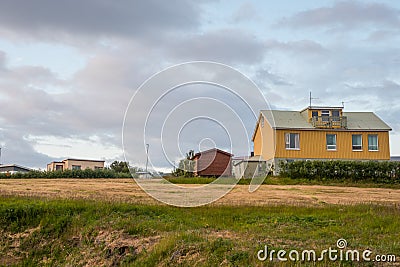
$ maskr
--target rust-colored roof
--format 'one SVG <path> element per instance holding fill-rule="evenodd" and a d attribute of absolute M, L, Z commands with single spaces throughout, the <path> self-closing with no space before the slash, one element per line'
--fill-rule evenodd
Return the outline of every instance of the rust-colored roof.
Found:
<path fill-rule="evenodd" d="M 217 148 L 214 148 L 200 152 L 196 153 L 193 158 L 194 158 L 194 159 L 198 157 L 202 154 L 214 152 L 215 151 L 220 153 L 225 154 L 232 157 L 234 155 L 232 154 L 227 152 L 219 149 Z"/>

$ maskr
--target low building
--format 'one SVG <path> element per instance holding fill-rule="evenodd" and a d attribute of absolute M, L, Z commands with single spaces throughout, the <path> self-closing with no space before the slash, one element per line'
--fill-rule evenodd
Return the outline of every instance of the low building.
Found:
<path fill-rule="evenodd" d="M 0 173 L 9 173 L 11 174 L 19 172 L 27 172 L 32 171 L 32 169 L 15 164 L 11 164 L 7 165 L 0 165 Z"/>
<path fill-rule="evenodd" d="M 137 172 L 136 171 L 136 175 L 139 177 L 137 178 L 153 178 L 153 174 L 149 172 L 141 171 Z"/>
<path fill-rule="evenodd" d="M 233 158 L 232 160 L 232 164 L 233 176 L 236 178 L 249 178 L 265 176 L 267 173 L 267 164 L 265 160 L 263 160 L 261 156 L 254 156 L 250 157 L 243 157 Z"/>
<path fill-rule="evenodd" d="M 195 154 L 193 158 L 194 162 L 195 162 L 194 167 L 194 176 L 206 176 L 210 177 L 213 176 L 217 177 L 224 176 L 229 177 L 227 176 L 232 176 L 232 164 L 231 160 L 233 155 L 227 152 L 223 151 L 219 149 L 215 148 L 208 150 Z"/>
<path fill-rule="evenodd" d="M 400 156 L 391 156 L 390 159 L 390 161 L 396 161 L 394 162 L 400 161 Z"/>
<path fill-rule="evenodd" d="M 95 160 L 77 159 L 73 159 L 69 158 L 62 161 L 54 161 L 48 164 L 47 165 L 47 171 L 52 171 L 61 170 L 59 171 L 68 170 L 76 170 L 93 169 L 91 170 L 103 169 L 105 161 L 101 160 Z"/>

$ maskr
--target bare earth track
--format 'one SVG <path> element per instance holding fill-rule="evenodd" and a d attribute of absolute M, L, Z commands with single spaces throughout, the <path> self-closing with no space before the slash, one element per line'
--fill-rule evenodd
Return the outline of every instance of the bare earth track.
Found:
<path fill-rule="evenodd" d="M 400 205 L 400 189 L 366 188 L 311 185 L 262 185 L 255 193 L 248 193 L 248 185 L 237 185 L 232 191 L 212 204 L 221 205 L 261 205 L 280 204 L 303 205 L 311 206 L 327 204 L 348 204 L 371 203 L 395 205 Z M 7 196 L 28 196 L 50 198 L 85 199 L 137 203 L 157 204 L 159 202 L 150 197 L 137 185 L 133 179 L 5 179 L 0 181 L 0 195 Z"/>

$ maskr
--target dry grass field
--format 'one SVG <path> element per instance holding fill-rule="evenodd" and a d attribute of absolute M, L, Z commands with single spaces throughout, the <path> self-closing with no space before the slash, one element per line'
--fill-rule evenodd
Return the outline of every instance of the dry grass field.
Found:
<path fill-rule="evenodd" d="M 236 185 L 234 189 L 222 198 L 212 204 L 217 205 L 254 205 L 287 204 L 301 205 L 310 206 L 328 204 L 363 204 L 367 203 L 388 204 L 400 204 L 400 189 L 374 188 L 367 188 L 332 186 L 310 185 L 263 185 L 256 191 L 252 193 L 248 192 L 249 185 Z M 5 179 L 0 181 L 0 195 L 7 196 L 26 196 L 50 198 L 83 199 L 101 200 L 132 203 L 155 204 L 159 203 L 147 194 L 137 185 L 133 179 Z M 197 186 L 201 187 L 201 185 L 180 185 L 183 186 Z"/>
<path fill-rule="evenodd" d="M 249 185 L 236 185 L 232 191 L 211 205 L 193 208 L 179 208 L 166 205 L 149 196 L 131 179 L 0 179 L 0 262 L 0 266 L 288 266 L 360 266 L 375 266 L 374 262 L 330 261 L 326 258 L 320 262 L 312 261 L 280 262 L 275 259 L 260 262 L 256 253 L 267 245 L 271 249 L 313 249 L 320 253 L 328 247 L 333 247 L 340 238 L 347 240 L 350 249 L 371 249 L 374 255 L 393 255 L 395 260 L 381 266 L 398 266 L 400 255 L 400 204 L 400 189 L 310 185 L 263 185 L 253 193 L 249 193 Z M 181 197 L 180 192 L 157 183 L 153 190 Z M 198 195 L 202 198 L 203 186 L 190 184 L 183 187 L 199 187 Z"/>

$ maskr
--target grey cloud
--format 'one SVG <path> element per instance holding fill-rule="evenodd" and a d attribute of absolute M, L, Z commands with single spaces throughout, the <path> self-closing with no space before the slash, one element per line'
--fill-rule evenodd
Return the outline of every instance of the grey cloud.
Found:
<path fill-rule="evenodd" d="M 246 2 L 241 5 L 232 16 L 232 21 L 236 23 L 244 21 L 248 21 L 258 19 L 258 14 L 256 9 L 252 3 L 250 2 Z"/>
<path fill-rule="evenodd" d="M 396 9 L 381 3 L 366 3 L 359 1 L 339 1 L 341 2 L 336 2 L 330 7 L 325 7 L 317 8 L 301 12 L 282 20 L 277 24 L 284 26 L 289 26 L 294 28 L 309 27 L 339 27 L 345 30 L 358 26 L 365 25 L 383 26 L 396 28 L 400 26 L 400 15 L 399 10 Z"/>
<path fill-rule="evenodd" d="M 185 1 L 161 1 L 157 0 L 141 1 L 132 1 L 128 0 L 114 1 L 95 0 L 81 1 L 75 0 L 63 1 L 41 0 L 35 1 L 7 0 L 2 2 L 0 12 L 0 27 L 5 31 L 12 31 L 23 33 L 28 36 L 36 36 L 56 39 L 63 35 L 108 36 L 138 36 L 157 35 L 170 30 L 177 31 L 191 29 L 199 24 L 201 10 L 199 2 Z"/>
<path fill-rule="evenodd" d="M 6 53 L 0 50 L 0 71 L 3 70 L 4 70 L 6 62 Z"/>
<path fill-rule="evenodd" d="M 145 141 L 151 145 L 151 162 L 158 164 L 165 164 L 164 156 L 160 143 L 161 128 L 165 122 L 165 129 L 163 143 L 167 152 L 173 160 L 180 155 L 176 151 L 179 143 L 183 150 L 190 148 L 198 150 L 198 142 L 203 138 L 212 137 L 220 148 L 229 147 L 230 141 L 222 132 L 214 132 L 211 125 L 217 126 L 210 120 L 205 120 L 201 123 L 194 122 L 187 125 L 184 130 L 192 129 L 187 134 L 183 131 L 183 139 L 178 139 L 178 130 L 189 120 L 198 116 L 204 116 L 213 118 L 221 122 L 227 129 L 232 138 L 234 154 L 243 155 L 247 154 L 246 146 L 250 139 L 258 111 L 262 108 L 268 108 L 262 100 L 262 95 L 254 87 L 250 86 L 250 82 L 244 82 L 244 76 L 232 73 L 235 71 L 223 71 L 221 67 L 217 68 L 213 66 L 202 63 L 206 69 L 185 65 L 175 70 L 173 69 L 154 77 L 142 90 L 143 94 L 138 93 L 137 98 L 131 104 L 125 127 L 124 137 L 125 145 L 129 148 L 128 155 L 129 161 L 143 163 L 145 159 L 144 147 L 142 137 L 145 136 Z M 146 121 L 147 112 L 151 109 L 153 104 L 163 92 L 176 85 L 189 80 L 205 80 L 223 85 L 236 91 L 237 95 L 219 87 L 201 84 L 179 87 L 161 99 L 149 115 Z M 249 136 L 243 135 L 242 121 Z M 148 123 L 144 134 L 142 125 Z M 254 115 L 246 102 L 254 109 Z M 224 103 L 236 111 L 237 115 L 230 109 Z M 177 108 L 174 112 L 167 116 L 176 106 Z M 190 99 L 190 102 L 183 102 Z"/>
<path fill-rule="evenodd" d="M 397 99 L 400 99 L 400 84 L 394 81 L 385 79 L 386 80 L 381 80 L 374 83 L 346 83 L 344 88 L 342 89 L 343 95 L 347 93 L 347 102 L 349 106 L 356 107 L 359 109 L 373 110 L 385 121 L 392 127 L 395 132 L 400 132 L 400 123 L 398 119 L 398 115 L 400 111 L 400 104 Z"/>
<path fill-rule="evenodd" d="M 320 44 L 314 41 L 310 40 L 305 40 L 293 41 L 283 42 L 275 40 L 267 40 L 266 43 L 266 47 L 270 50 L 281 50 L 286 52 L 288 51 L 298 53 L 305 54 L 318 54 L 328 52 L 328 50 L 326 49 Z"/>
<path fill-rule="evenodd" d="M 371 33 L 369 35 L 366 39 L 366 41 L 374 43 L 382 43 L 386 42 L 390 39 L 397 38 L 400 36 L 400 31 L 396 30 L 376 30 L 378 31 L 374 31 Z"/>
<path fill-rule="evenodd" d="M 0 136 L 2 143 L 0 143 L 0 146 L 2 146 L 2 151 L 1 164 L 16 164 L 21 165 L 32 168 L 44 168 L 46 163 L 50 162 L 56 159 L 35 151 L 31 143 L 25 140 L 23 135 L 19 132 L 10 129 L 4 130 L 0 129 Z"/>
<path fill-rule="evenodd" d="M 28 133 L 34 135 L 52 135 L 60 137 L 80 136 L 85 137 L 92 135 L 104 136 L 109 139 L 106 135 L 113 134 L 120 135 L 123 115 L 131 93 L 129 88 L 122 87 L 118 81 L 119 77 L 114 77 L 114 85 L 110 82 L 102 86 L 93 80 L 92 84 L 86 82 L 82 84 L 83 79 L 78 77 L 67 82 L 58 80 L 49 70 L 39 67 L 24 66 L 20 67 L 8 68 L 0 78 L 0 117 L 4 130 L 17 129 L 22 133 Z M 61 93 L 55 93 L 51 92 L 53 86 L 61 87 L 65 92 Z M 109 75 L 114 76 L 119 70 L 108 70 Z M 121 144 L 117 139 L 115 143 Z"/>
<path fill-rule="evenodd" d="M 397 104 L 397 100 L 400 99 L 400 85 L 394 81 L 385 79 L 378 82 L 374 84 L 368 83 L 363 83 L 361 82 L 352 84 L 348 83 L 345 84 L 346 88 L 351 89 L 353 93 L 363 94 L 370 95 L 376 95 L 376 92 L 384 92 L 380 98 L 379 97 L 380 101 L 388 102 L 392 102 L 400 107 L 400 104 Z"/>
<path fill-rule="evenodd" d="M 267 82 L 271 83 L 272 85 L 289 86 L 293 85 L 293 84 L 283 77 L 279 75 L 272 73 L 270 70 L 266 69 L 261 69 L 257 71 L 256 75 L 256 79 L 260 81 Z"/>
<path fill-rule="evenodd" d="M 175 40 L 168 44 L 168 51 L 177 58 L 189 60 L 204 60 L 217 61 L 230 64 L 239 63 L 249 64 L 254 63 L 261 62 L 263 59 L 265 51 L 265 45 L 254 36 L 239 30 L 229 29 L 222 29 L 216 31 L 208 32 L 201 34 L 193 35 L 187 38 Z"/>

